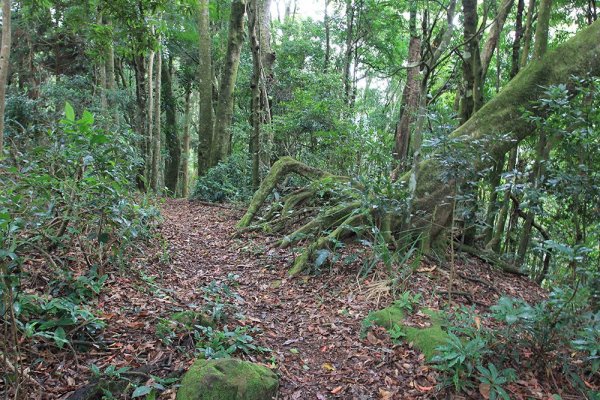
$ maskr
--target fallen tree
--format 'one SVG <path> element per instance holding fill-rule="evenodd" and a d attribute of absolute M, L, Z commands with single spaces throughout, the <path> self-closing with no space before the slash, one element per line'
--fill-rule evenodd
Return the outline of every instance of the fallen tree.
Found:
<path fill-rule="evenodd" d="M 444 243 L 444 235 L 452 217 L 456 189 L 461 186 L 460 177 L 449 175 L 440 154 L 435 152 L 418 164 L 414 190 L 409 194 L 411 173 L 400 178 L 400 183 L 405 185 L 405 196 L 389 193 L 385 195 L 398 197 L 398 204 L 406 204 L 406 207 L 370 207 L 365 202 L 369 197 L 368 189 L 346 177 L 339 176 L 308 166 L 289 157 L 285 157 L 276 162 L 254 196 L 246 213 L 237 225 L 241 229 L 265 229 L 280 232 L 291 229 L 279 242 L 279 246 L 285 247 L 299 242 L 311 235 L 304 251 L 295 261 L 289 273 L 294 275 L 304 270 L 318 251 L 347 236 L 355 233 L 368 221 L 373 222 L 385 240 L 393 243 L 409 231 L 411 237 L 421 236 L 429 248 L 435 243 Z M 529 121 L 521 117 L 523 110 L 539 97 L 545 87 L 558 84 L 567 84 L 572 76 L 600 76 L 600 20 L 596 22 L 525 68 L 494 98 L 450 135 L 456 146 L 471 153 L 472 172 L 483 171 L 523 140 L 535 132 Z M 310 183 L 271 205 L 263 218 L 253 225 L 259 211 L 278 184 L 290 174 L 296 174 L 308 179 Z M 518 268 L 505 264 L 504 269 L 518 273 Z M 305 222 L 307 214 L 313 218 Z M 327 205 L 318 213 L 325 201 Z M 299 222 L 301 227 L 293 229 Z"/>

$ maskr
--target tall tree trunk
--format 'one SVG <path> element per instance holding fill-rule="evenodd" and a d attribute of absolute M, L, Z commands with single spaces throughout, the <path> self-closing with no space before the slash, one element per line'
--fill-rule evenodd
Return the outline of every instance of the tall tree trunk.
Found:
<path fill-rule="evenodd" d="M 221 78 L 214 131 L 213 143 L 211 151 L 211 166 L 217 165 L 221 161 L 226 159 L 230 153 L 231 137 L 231 130 L 233 114 L 234 100 L 233 96 L 235 87 L 240 60 L 240 56 L 244 34 L 244 18 L 246 7 L 246 0 L 234 0 L 231 7 L 230 23 L 229 30 L 227 52 L 225 59 L 225 63 Z"/>
<path fill-rule="evenodd" d="M 520 63 L 520 68 L 524 68 L 528 61 L 531 46 L 532 36 L 533 23 L 535 11 L 536 1 L 534 0 L 529 0 L 526 18 L 526 22 L 525 31 L 523 39 L 523 49 L 521 54 Z"/>
<path fill-rule="evenodd" d="M 170 195 L 176 195 L 179 175 L 181 154 L 181 147 L 178 134 L 177 119 L 177 103 L 173 93 L 173 86 L 172 82 L 173 70 L 173 58 L 169 55 L 168 68 L 163 68 L 162 74 L 163 88 L 163 101 L 165 112 L 165 144 L 167 149 L 168 155 L 165 159 L 165 164 L 164 168 L 165 174 L 165 185 Z M 186 93 L 186 101 L 189 102 L 189 95 Z M 189 107 L 188 103 L 185 107 Z"/>
<path fill-rule="evenodd" d="M 200 0 L 199 5 L 199 16 L 198 20 L 199 40 L 199 61 L 198 74 L 199 96 L 199 109 L 198 146 L 197 150 L 198 176 L 204 175 L 210 166 L 210 157 L 213 140 L 214 121 L 213 120 L 213 78 L 210 29 L 209 12 L 209 0 Z"/>
<path fill-rule="evenodd" d="M 248 11 L 248 26 L 253 65 L 253 69 L 251 81 L 251 119 L 252 131 L 250 135 L 249 150 L 252 162 L 252 186 L 254 190 L 257 190 L 260 184 L 260 145 L 261 127 L 262 123 L 261 118 L 261 75 L 262 71 L 261 62 L 261 46 L 259 42 L 259 15 L 258 0 L 250 0 Z"/>
<path fill-rule="evenodd" d="M 328 11 L 330 0 L 325 0 L 324 17 L 325 39 L 325 49 L 323 70 L 326 74 L 328 72 L 329 68 L 331 53 L 331 33 L 330 20 L 329 16 Z"/>
<path fill-rule="evenodd" d="M 462 125 L 480 108 L 483 102 L 482 95 L 480 88 L 481 66 L 481 60 L 479 48 L 478 25 L 477 0 L 462 0 L 464 21 L 463 28 L 465 45 L 462 57 L 463 61 L 462 63 L 463 67 L 462 92 L 460 106 L 460 121 Z"/>
<path fill-rule="evenodd" d="M 513 43 L 512 50 L 511 67 L 510 78 L 512 79 L 519 71 L 520 67 L 519 62 L 519 58 L 521 47 L 521 40 L 523 36 L 523 23 L 522 25 L 524 6 L 524 0 L 518 0 L 517 11 L 515 21 L 515 37 Z"/>
<path fill-rule="evenodd" d="M 145 165 L 146 165 L 145 172 L 146 181 L 147 181 L 150 188 L 152 188 L 151 180 L 154 143 L 153 137 L 154 131 L 154 68 L 155 52 L 151 51 L 148 57 L 147 80 L 147 129 L 146 138 L 147 146 L 146 144 Z"/>
<path fill-rule="evenodd" d="M 115 60 L 114 45 L 113 40 L 111 35 L 111 40 L 107 51 L 106 66 L 106 75 L 107 83 L 106 87 L 109 92 L 113 91 L 116 87 L 115 72 Z M 108 19 L 107 24 L 112 30 L 112 21 Z"/>
<path fill-rule="evenodd" d="M 258 17 L 259 27 L 259 35 L 258 39 L 260 47 L 261 70 L 260 77 L 260 82 L 261 119 L 264 124 L 270 124 L 272 121 L 272 108 L 269 94 L 271 91 L 275 80 L 273 68 L 276 56 L 271 47 L 271 34 L 270 30 L 271 24 L 271 0 L 261 0 Z M 260 144 L 260 151 L 259 156 L 260 160 L 260 164 L 268 168 L 271 166 L 271 161 L 274 138 L 272 129 L 264 129 L 261 131 Z"/>
<path fill-rule="evenodd" d="M 350 102 L 350 98 L 352 89 L 351 68 L 353 59 L 354 43 L 354 23 L 355 17 L 354 0 L 346 0 L 346 30 L 344 68 L 343 76 L 344 90 L 346 102 L 348 105 Z"/>
<path fill-rule="evenodd" d="M 99 86 L 101 102 L 101 108 L 104 113 L 106 113 L 108 109 L 108 102 L 106 92 L 107 84 L 107 80 L 106 61 L 104 55 L 101 51 L 102 56 L 97 65 L 99 76 L 100 83 Z M 97 18 L 97 24 L 102 25 L 104 24 L 103 20 L 103 16 L 101 12 L 99 12 Z"/>
<path fill-rule="evenodd" d="M 4 121 L 5 113 L 6 89 L 8 77 L 9 60 L 10 56 L 12 35 L 11 28 L 11 0 L 4 0 L 2 9 L 3 13 L 2 24 L 2 41 L 0 51 L 0 159 L 3 159 L 4 145 L 4 133 L 5 125 Z"/>
<path fill-rule="evenodd" d="M 538 13 L 537 25 L 535 33 L 535 37 L 533 55 L 533 59 L 537 60 L 541 58 L 546 52 L 548 44 L 548 39 L 549 27 L 552 5 L 552 0 L 541 0 L 541 1 Z"/>
<path fill-rule="evenodd" d="M 181 172 L 181 180 L 180 184 L 181 190 L 181 196 L 186 199 L 189 195 L 189 168 L 190 146 L 190 136 L 191 114 L 191 105 L 192 101 L 191 96 L 191 89 L 186 89 L 185 96 L 184 126 L 183 128 Z"/>
<path fill-rule="evenodd" d="M 489 33 L 481 54 L 481 70 L 480 89 L 482 92 L 485 79 L 491 60 L 500 38 L 500 35 L 504 27 L 508 15 L 514 3 L 514 0 L 503 0 L 498 11 Z M 498 53 L 496 57 L 500 57 Z"/>
<path fill-rule="evenodd" d="M 154 109 L 154 122 L 153 141 L 152 162 L 151 185 L 152 189 L 156 192 L 158 192 L 161 181 L 161 170 L 160 166 L 161 162 L 161 141 L 162 137 L 161 128 L 161 104 L 162 60 L 162 53 L 159 49 L 157 53 L 156 62 L 155 88 Z"/>
<path fill-rule="evenodd" d="M 420 77 L 421 57 L 421 40 L 417 33 L 416 24 L 416 8 L 413 1 L 411 9 L 409 23 L 411 36 L 409 46 L 408 64 L 406 81 L 403 92 L 400 110 L 400 117 L 395 134 L 395 145 L 393 155 L 397 162 L 401 172 L 411 165 L 406 163 L 409 155 L 409 146 L 413 125 L 416 119 L 419 108 L 421 81 Z"/>
<path fill-rule="evenodd" d="M 138 188 L 141 190 L 146 190 L 148 181 L 145 179 L 147 175 L 149 147 L 150 143 L 148 136 L 149 132 L 148 126 L 149 122 L 148 117 L 148 113 L 149 109 L 147 105 L 149 92 L 147 89 L 146 64 L 146 58 L 142 55 L 136 55 L 133 60 L 135 72 L 135 81 L 136 101 L 137 109 L 134 116 L 135 126 L 136 131 L 139 137 L 143 138 L 142 147 L 142 153 L 144 161 L 144 165 L 140 169 L 137 179 Z"/>

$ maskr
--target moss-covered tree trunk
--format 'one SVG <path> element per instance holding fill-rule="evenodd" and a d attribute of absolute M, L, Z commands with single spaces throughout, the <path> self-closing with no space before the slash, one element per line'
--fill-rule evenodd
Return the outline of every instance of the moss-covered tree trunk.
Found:
<path fill-rule="evenodd" d="M 211 166 L 217 165 L 221 161 L 228 157 L 230 150 L 234 100 L 233 98 L 238 69 L 240 62 L 240 57 L 244 36 L 244 18 L 246 10 L 246 0 L 233 0 L 231 8 L 230 23 L 229 30 L 227 51 L 219 89 L 219 97 L 217 102 L 215 124 L 213 138 L 213 144 L 211 147 Z"/>
<path fill-rule="evenodd" d="M 600 20 L 540 59 L 533 62 L 525 68 L 494 98 L 451 134 L 451 139 L 463 144 L 472 157 L 473 172 L 478 172 L 489 167 L 524 139 L 536 132 L 527 119 L 521 117 L 522 109 L 529 107 L 531 102 L 538 98 L 546 86 L 555 84 L 568 83 L 571 76 L 600 75 Z M 452 215 L 455 191 L 461 184 L 459 176 L 448 178 L 448 168 L 436 153 L 419 163 L 414 202 L 411 207 L 410 226 L 403 226 L 404 216 L 388 215 L 377 217 L 382 221 L 380 230 L 405 234 L 397 231 L 398 227 L 424 237 L 429 243 L 438 242 L 449 223 Z M 298 257 L 292 268 L 292 273 L 298 273 L 306 267 L 316 251 L 349 232 L 358 224 L 364 223 L 366 217 L 362 211 L 357 211 L 361 202 L 343 198 L 339 204 L 327 208 L 305 225 L 282 240 L 282 245 L 297 242 L 309 232 L 317 233 L 317 238 L 308 243 L 305 253 Z M 300 174 L 312 180 L 320 180 L 333 177 L 326 172 L 314 169 L 289 158 L 284 158 L 276 163 L 254 196 L 247 212 L 237 225 L 242 228 L 250 225 L 264 202 L 280 180 L 290 173 Z M 286 210 L 296 204 L 301 204 L 306 200 L 298 201 L 298 197 L 311 196 L 311 185 L 301 191 L 287 197 L 279 213 L 285 218 L 288 214 Z M 408 172 L 400 179 L 408 184 L 412 174 Z M 323 231 L 332 232 L 324 236 L 318 236 Z M 374 219 L 377 211 L 368 211 Z"/>

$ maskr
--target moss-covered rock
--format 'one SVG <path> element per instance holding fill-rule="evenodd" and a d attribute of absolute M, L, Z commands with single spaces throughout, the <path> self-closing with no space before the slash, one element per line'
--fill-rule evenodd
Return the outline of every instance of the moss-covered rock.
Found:
<path fill-rule="evenodd" d="M 183 377 L 180 388 L 177 393 L 177 400 L 268 400 L 274 398 L 277 394 L 279 383 L 277 375 L 266 367 L 232 358 L 213 360 L 197 360 Z"/>
<path fill-rule="evenodd" d="M 429 316 L 431 325 L 425 328 L 420 328 L 404 325 L 404 313 L 402 309 L 394 304 L 392 306 L 370 313 L 366 320 L 366 326 L 370 326 L 374 325 L 386 328 L 388 331 L 397 326 L 406 334 L 405 340 L 410 343 L 416 348 L 424 354 L 427 360 L 431 360 L 436 354 L 435 348 L 445 344 L 448 334 L 441 328 L 441 316 L 437 312 L 430 310 L 422 311 Z"/>

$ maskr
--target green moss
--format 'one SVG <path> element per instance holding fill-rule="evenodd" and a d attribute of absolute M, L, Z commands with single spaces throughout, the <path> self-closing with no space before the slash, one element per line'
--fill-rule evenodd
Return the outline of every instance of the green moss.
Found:
<path fill-rule="evenodd" d="M 420 328 L 403 325 L 404 317 L 403 310 L 397 306 L 392 306 L 370 313 L 363 324 L 363 326 L 370 326 L 375 325 L 383 327 L 389 331 L 398 325 L 406 334 L 405 340 L 410 343 L 416 348 L 424 354 L 427 360 L 431 360 L 436 354 L 435 349 L 445 343 L 448 335 L 441 327 L 442 317 L 440 313 L 427 309 L 423 310 L 423 313 L 429 316 L 431 325 L 426 328 Z"/>
<path fill-rule="evenodd" d="M 404 319 L 404 311 L 399 307 L 394 305 L 383 309 L 370 313 L 366 320 L 367 322 L 363 325 L 375 325 L 383 327 L 387 329 L 391 329 L 394 325 L 398 325 L 402 326 L 402 323 Z"/>
<path fill-rule="evenodd" d="M 177 396 L 177 400 L 266 400 L 274 398 L 277 394 L 279 383 L 276 374 L 266 367 L 237 359 L 229 358 L 230 359 L 207 360 L 197 360 L 184 376 Z"/>

